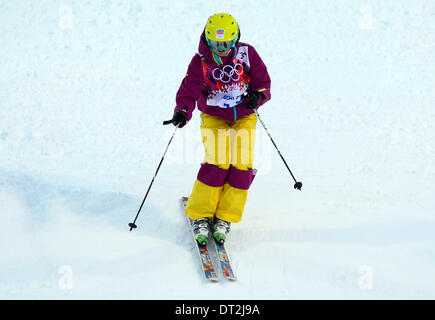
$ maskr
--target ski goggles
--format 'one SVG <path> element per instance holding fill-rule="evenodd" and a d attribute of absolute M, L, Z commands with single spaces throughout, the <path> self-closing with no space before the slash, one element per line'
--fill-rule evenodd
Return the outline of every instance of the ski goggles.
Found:
<path fill-rule="evenodd" d="M 215 50 L 227 50 L 235 46 L 235 45 L 237 41 L 237 36 L 234 40 L 226 41 L 215 41 L 211 40 L 206 37 L 207 42 L 210 47 Z"/>

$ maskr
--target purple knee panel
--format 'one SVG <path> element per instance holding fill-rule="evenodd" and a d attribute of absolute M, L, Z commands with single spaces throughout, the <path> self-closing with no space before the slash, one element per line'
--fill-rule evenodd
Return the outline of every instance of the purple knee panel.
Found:
<path fill-rule="evenodd" d="M 199 171 L 197 177 L 198 180 L 207 185 L 213 187 L 219 187 L 223 186 L 225 182 L 228 175 L 228 170 L 222 169 L 215 165 L 210 164 L 206 163 L 202 163 Z"/>
<path fill-rule="evenodd" d="M 209 186 L 214 187 L 221 187 L 227 182 L 233 187 L 247 190 L 250 186 L 255 177 L 257 171 L 256 169 L 246 170 L 239 170 L 232 166 L 227 170 L 219 168 L 218 166 L 206 163 L 203 163 L 198 173 L 197 179 L 203 183 Z"/>
<path fill-rule="evenodd" d="M 229 170 L 229 173 L 227 178 L 227 182 L 233 187 L 240 189 L 248 190 L 255 177 L 257 171 L 256 169 L 246 170 L 241 170 L 231 166 Z"/>

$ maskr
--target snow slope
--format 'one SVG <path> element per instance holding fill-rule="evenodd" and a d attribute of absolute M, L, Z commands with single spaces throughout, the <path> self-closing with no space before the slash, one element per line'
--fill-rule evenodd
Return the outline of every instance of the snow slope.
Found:
<path fill-rule="evenodd" d="M 434 142 L 435 98 L 434 62 L 435 1 L 423 1 L 344 1 L 247 1 L 211 3 L 198 0 L 182 1 L 123 1 L 119 0 L 59 1 L 0 1 L 0 299 L 64 299 L 221 299 L 290 299 L 299 298 L 362 299 L 435 298 L 435 146 Z M 304 183 L 303 192 L 292 190 L 293 183 L 259 123 L 255 165 L 261 170 L 252 187 L 242 223 L 234 225 L 228 247 L 239 280 L 235 283 L 208 284 L 200 276 L 199 264 L 177 199 L 189 194 L 203 155 L 197 114 L 177 135 L 152 189 L 134 232 L 128 232 L 128 222 L 132 221 L 173 129 L 160 124 L 172 115 L 175 93 L 198 44 L 199 35 L 208 16 L 218 11 L 231 12 L 241 24 L 242 40 L 255 46 L 268 67 L 273 83 L 272 100 L 259 111 L 297 178 Z"/>

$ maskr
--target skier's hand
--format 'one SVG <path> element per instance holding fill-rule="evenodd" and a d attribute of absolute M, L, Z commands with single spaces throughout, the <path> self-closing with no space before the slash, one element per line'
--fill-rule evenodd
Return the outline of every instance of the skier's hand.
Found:
<path fill-rule="evenodd" d="M 163 122 L 164 125 L 172 123 L 174 126 L 178 126 L 180 128 L 184 127 L 186 125 L 188 117 L 187 111 L 187 107 L 185 106 L 181 111 L 179 110 L 175 112 L 172 119 Z"/>
<path fill-rule="evenodd" d="M 247 103 L 245 103 L 246 108 L 253 110 L 259 106 L 259 98 L 261 95 L 264 99 L 264 94 L 260 93 L 260 92 L 248 90 L 248 91 L 243 94 L 242 96 L 243 100 Z"/>
<path fill-rule="evenodd" d="M 187 107 L 184 107 L 182 111 L 176 111 L 173 116 L 172 123 L 174 126 L 178 126 L 180 128 L 184 127 L 186 124 L 188 118 L 187 111 Z"/>

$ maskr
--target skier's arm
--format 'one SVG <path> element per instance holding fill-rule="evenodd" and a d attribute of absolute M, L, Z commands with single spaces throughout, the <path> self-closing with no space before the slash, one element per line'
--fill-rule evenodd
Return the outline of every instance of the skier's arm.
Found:
<path fill-rule="evenodd" d="M 200 97 L 203 85 L 203 81 L 202 64 L 200 56 L 197 53 L 192 59 L 189 65 L 186 75 L 182 81 L 182 82 L 176 96 L 176 106 L 174 112 L 180 111 L 187 107 L 186 113 L 188 117 L 187 120 L 190 120 L 193 112 L 195 108 L 196 102 Z"/>
<path fill-rule="evenodd" d="M 264 63 L 254 47 L 250 46 L 248 52 L 250 59 L 251 69 L 251 76 L 250 91 L 260 92 L 261 94 L 258 96 L 259 100 L 258 107 L 262 105 L 271 99 L 271 80 L 266 67 Z"/>

